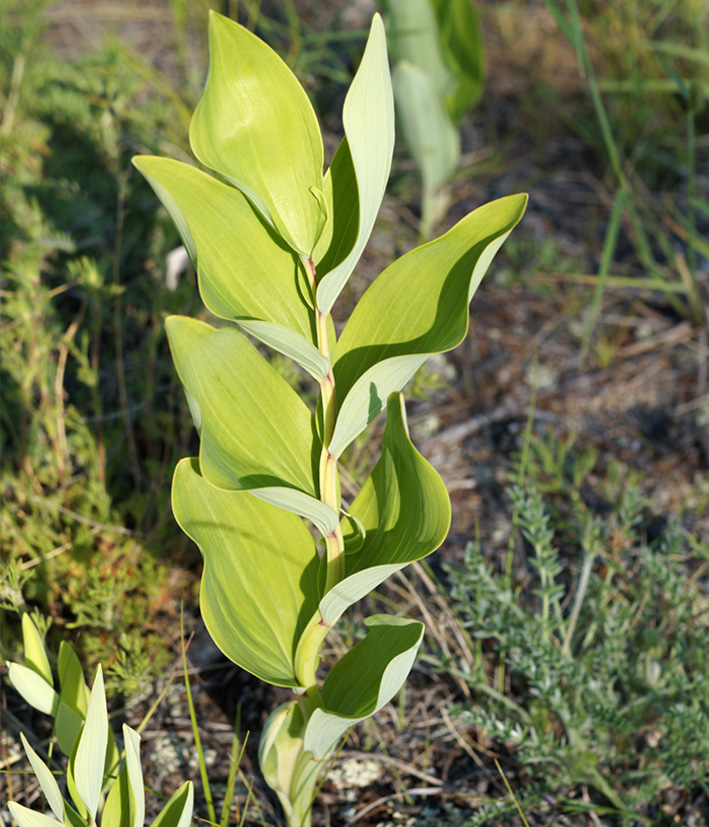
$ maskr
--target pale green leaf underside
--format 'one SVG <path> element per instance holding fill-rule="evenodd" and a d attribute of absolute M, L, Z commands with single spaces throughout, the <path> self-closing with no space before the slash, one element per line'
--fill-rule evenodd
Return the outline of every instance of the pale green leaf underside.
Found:
<path fill-rule="evenodd" d="M 192 782 L 188 781 L 179 788 L 171 797 L 153 822 L 151 827 L 187 827 L 191 824 L 194 799 L 194 788 Z"/>
<path fill-rule="evenodd" d="M 314 427 L 312 414 L 298 395 L 279 374 L 259 353 L 243 334 L 232 328 L 217 330 L 202 322 L 185 317 L 171 316 L 166 323 L 168 337 L 178 373 L 183 384 L 198 403 L 202 423 L 200 453 L 200 470 L 214 486 L 227 489 L 247 489 L 265 487 L 294 487 L 312 496 L 316 495 L 312 466 Z"/>
<path fill-rule="evenodd" d="M 50 715 L 55 714 L 59 701 L 59 696 L 53 688 L 34 670 L 20 664 L 8 662 L 8 676 L 12 685 L 28 704 L 42 713 Z"/>
<path fill-rule="evenodd" d="M 173 511 L 180 526 L 200 546 L 205 562 L 200 601 L 203 619 L 215 642 L 228 658 L 263 680 L 281 686 L 298 686 L 293 663 L 296 645 L 306 621 L 315 611 L 318 599 L 317 584 L 318 557 L 313 538 L 300 518 L 253 496 L 249 492 L 225 491 L 213 487 L 201 476 L 197 459 L 185 459 L 178 464 L 173 483 Z"/>
<path fill-rule="evenodd" d="M 312 313 L 304 297 L 304 291 L 308 289 L 297 257 L 258 215 L 242 193 L 193 167 L 168 158 L 138 156 L 132 162 L 154 189 L 176 225 L 198 275 L 200 293 L 206 306 L 215 316 L 230 320 L 278 325 L 290 330 L 292 340 L 299 338 L 313 346 Z"/>
<path fill-rule="evenodd" d="M 387 0 L 384 4 L 391 45 L 390 50 L 395 64 L 404 61 L 417 67 L 431 79 L 435 93 L 439 99 L 444 100 L 455 88 L 455 79 L 446 63 L 439 35 L 438 23 L 430 0 Z"/>
<path fill-rule="evenodd" d="M 460 137 L 430 76 L 417 66 L 403 61 L 395 66 L 393 74 L 393 86 L 396 98 L 398 118 L 402 135 L 421 174 L 424 198 L 429 191 L 437 189 L 448 181 L 457 168 L 460 158 Z"/>
<path fill-rule="evenodd" d="M 288 67 L 272 49 L 245 28 L 216 13 L 211 11 L 209 31 L 209 73 L 206 88 L 194 114 L 190 128 L 190 143 L 198 159 L 227 178 L 253 198 L 286 241 L 300 254 L 310 255 L 325 222 L 318 199 L 311 190 L 323 188 L 323 146 L 317 119 L 303 88 Z"/>
<path fill-rule="evenodd" d="M 343 125 L 355 178 L 358 208 L 358 229 L 353 248 L 329 273 L 321 272 L 317 295 L 317 304 L 322 312 L 328 313 L 351 274 L 368 241 L 382 201 L 390 170 L 394 144 L 394 117 L 393 96 L 389 71 L 384 28 L 380 15 L 376 14 L 372 22 L 368 42 L 359 68 L 347 94 L 343 109 Z M 336 200 L 329 213 L 336 213 L 342 206 Z M 331 182 L 335 197 L 339 191 L 336 182 Z"/>
<path fill-rule="evenodd" d="M 52 773 L 47 766 L 37 754 L 26 739 L 23 733 L 20 733 L 21 740 L 26 754 L 39 783 L 43 793 L 46 798 L 51 810 L 58 819 L 62 821 L 64 817 L 64 802 L 58 785 Z"/>
<path fill-rule="evenodd" d="M 103 774 L 108 742 L 108 720 L 102 670 L 99 664 L 91 693 L 86 719 L 74 760 L 73 772 L 78 795 L 94 820 L 97 812 L 103 781 Z"/>
<path fill-rule="evenodd" d="M 365 537 L 357 553 L 345 555 L 345 578 L 322 598 L 319 608 L 325 623 L 332 626 L 344 611 L 357 600 L 362 598 L 396 571 L 434 551 L 445 540 L 450 524 L 450 502 L 445 485 L 437 472 L 415 449 L 409 438 L 403 395 L 393 393 L 388 402 L 388 411 L 380 458 L 350 508 L 350 512 L 364 528 Z M 360 534 L 361 526 L 353 526 L 355 533 Z M 349 518 L 345 518 L 342 525 L 346 529 Z"/>
<path fill-rule="evenodd" d="M 124 724 L 122 728 L 126 754 L 126 764 L 133 805 L 133 827 L 143 827 L 145 814 L 145 795 L 143 777 L 140 756 L 140 736 L 136 731 Z"/>
<path fill-rule="evenodd" d="M 314 524 L 323 536 L 331 535 L 335 530 L 339 521 L 339 513 L 318 499 L 295 489 L 279 487 L 263 487 L 265 488 L 252 489 L 250 493 L 260 499 L 293 513 L 306 518 Z"/>
<path fill-rule="evenodd" d="M 313 753 L 316 759 L 323 759 L 350 726 L 373 715 L 392 699 L 406 679 L 412 667 L 423 636 L 424 625 L 417 621 L 382 615 L 375 615 L 364 620 L 370 630 L 365 638 L 339 660 L 332 669 L 323 684 L 322 695 L 324 706 L 313 711 L 306 727 L 304 737 L 304 749 Z"/>
<path fill-rule="evenodd" d="M 57 827 L 58 822 L 54 819 L 41 813 L 34 812 L 28 808 L 13 801 L 8 803 L 8 807 L 12 816 L 20 827 Z"/>
<path fill-rule="evenodd" d="M 53 685 L 53 678 L 43 641 L 36 628 L 29 614 L 26 613 L 22 615 L 22 627 L 25 665 L 32 669 L 46 681 L 49 685 Z"/>
<path fill-rule="evenodd" d="M 279 325 L 262 321 L 238 319 L 238 324 L 242 329 L 273 349 L 292 359 L 318 381 L 326 377 L 330 369 L 330 361 L 307 339 L 294 331 Z"/>
<path fill-rule="evenodd" d="M 330 448 L 337 456 L 380 411 L 387 394 L 401 389 L 427 357 L 456 347 L 466 335 L 469 321 L 468 304 L 495 254 L 523 214 L 527 199 L 526 195 L 514 195 L 486 204 L 468 215 L 440 238 L 417 248 L 392 264 L 373 282 L 355 308 L 338 343 L 338 356 L 334 369 L 341 406 Z"/>

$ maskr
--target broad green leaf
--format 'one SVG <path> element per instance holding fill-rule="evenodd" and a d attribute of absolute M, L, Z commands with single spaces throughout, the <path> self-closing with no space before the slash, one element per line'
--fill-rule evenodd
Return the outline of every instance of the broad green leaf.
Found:
<path fill-rule="evenodd" d="M 251 490 L 251 494 L 264 501 L 277 506 L 290 512 L 309 519 L 318 529 L 323 536 L 331 535 L 335 530 L 339 521 L 339 513 L 321 501 L 302 492 L 294 489 L 279 487 L 265 487 Z"/>
<path fill-rule="evenodd" d="M 200 293 L 207 308 L 216 316 L 230 320 L 276 325 L 289 330 L 292 348 L 297 342 L 302 349 L 315 341 L 311 323 L 312 312 L 305 297 L 310 289 L 297 256 L 263 220 L 241 192 L 190 166 L 168 158 L 140 156 L 133 159 L 133 163 L 151 185 L 176 224 L 198 276 Z M 249 331 L 261 339 L 257 327 Z"/>
<path fill-rule="evenodd" d="M 460 158 L 460 135 L 445 107 L 443 100 L 434 86 L 431 76 L 414 64 L 403 61 L 396 64 L 393 74 L 393 84 L 396 97 L 398 118 L 402 134 L 421 176 L 424 198 L 449 180 L 457 168 Z"/>
<path fill-rule="evenodd" d="M 321 599 L 319 609 L 326 624 L 332 626 L 347 608 L 379 585 L 390 575 L 416 560 L 420 560 L 440 546 L 448 532 L 451 514 L 449 497 L 444 483 L 436 471 L 415 449 L 409 438 L 403 395 L 393 393 L 387 403 L 387 420 L 382 442 L 381 456 L 351 507 L 350 512 L 364 529 L 365 535 L 360 548 L 353 554 L 347 554 L 345 560 L 345 577 Z M 356 523 L 352 528 L 358 536 L 362 531 Z M 351 518 L 344 518 L 345 529 Z"/>
<path fill-rule="evenodd" d="M 8 803 L 8 807 L 12 817 L 20 827 L 57 827 L 58 822 L 54 819 L 41 813 L 35 812 L 24 806 L 13 801 Z"/>
<path fill-rule="evenodd" d="M 152 827 L 189 827 L 192 819 L 192 815 L 194 799 L 194 790 L 192 782 L 189 781 L 184 784 L 173 794 L 164 807 L 152 823 Z"/>
<path fill-rule="evenodd" d="M 85 720 L 85 715 L 80 713 L 60 699 L 56 713 L 54 724 L 53 731 L 58 743 L 59 747 L 65 755 L 71 755 L 72 751 Z"/>
<path fill-rule="evenodd" d="M 323 707 L 314 710 L 305 729 L 304 749 L 312 752 L 316 759 L 323 759 L 338 740 L 352 725 L 373 715 L 391 700 L 404 682 L 412 667 L 423 636 L 424 626 L 422 622 L 385 615 L 376 615 L 364 619 L 369 631 L 366 637 L 336 663 L 325 680 L 322 690 Z"/>
<path fill-rule="evenodd" d="M 386 0 L 383 5 L 385 10 L 390 43 L 390 51 L 394 64 L 404 61 L 417 67 L 430 78 L 435 92 L 439 99 L 443 100 L 454 91 L 456 81 L 445 61 L 436 15 L 430 0 Z"/>
<path fill-rule="evenodd" d="M 468 215 L 441 237 L 410 252 L 385 269 L 368 289 L 353 311 L 338 343 L 338 358 L 334 365 L 340 408 L 329 450 L 337 457 L 381 410 L 389 393 L 400 390 L 429 355 L 453 349 L 465 338 L 469 323 L 468 304 L 495 254 L 524 213 L 527 195 L 514 195 L 486 204 Z"/>
<path fill-rule="evenodd" d="M 173 511 L 180 526 L 199 546 L 204 557 L 204 572 L 201 585 L 200 602 L 203 619 L 215 642 L 228 658 L 263 680 L 281 686 L 297 687 L 294 666 L 295 647 L 305 624 L 315 611 L 318 602 L 317 579 L 318 557 L 313 538 L 300 518 L 253 496 L 249 492 L 225 491 L 213 487 L 201 474 L 197 460 L 187 459 L 178 463 L 173 484 Z"/>
<path fill-rule="evenodd" d="M 287 66 L 272 49 L 245 28 L 212 11 L 209 28 L 209 74 L 205 90 L 194 114 L 190 128 L 190 142 L 197 159 L 227 178 L 246 194 L 298 254 L 310 255 L 325 221 L 320 198 L 323 186 L 323 146 L 317 119 L 305 91 Z"/>
<path fill-rule="evenodd" d="M 88 706 L 89 694 L 81 664 L 72 647 L 63 640 L 59 647 L 58 667 L 61 701 L 69 706 L 82 716 L 86 716 Z"/>
<path fill-rule="evenodd" d="M 50 665 L 45 650 L 44 643 L 29 614 L 25 613 L 22 616 L 22 627 L 25 665 L 30 668 L 43 678 L 50 686 L 53 686 L 53 678 Z"/>
<path fill-rule="evenodd" d="M 447 98 L 448 111 L 457 124 L 468 109 L 476 104 L 482 96 L 485 71 L 484 43 L 476 4 L 470 0 L 431 0 L 435 9 L 445 60 L 456 80 L 455 90 Z"/>
<path fill-rule="evenodd" d="M 102 670 L 99 664 L 92 689 L 85 723 L 76 752 L 73 767 L 74 780 L 79 798 L 87 808 L 93 821 L 95 819 L 103 783 L 103 777 L 108 739 L 108 720 Z"/>
<path fill-rule="evenodd" d="M 300 705 L 297 701 L 291 701 L 278 707 L 269 717 L 264 727 L 259 745 L 259 764 L 264 778 L 268 784 L 277 794 L 289 824 L 300 824 L 303 817 L 310 809 L 312 803 L 314 783 L 322 767 L 321 763 L 314 760 L 311 755 L 303 752 L 303 728 L 305 723 Z"/>
<path fill-rule="evenodd" d="M 332 253 L 328 252 L 320 266 L 317 305 L 322 312 L 328 313 L 354 269 L 365 248 L 381 205 L 390 170 L 394 144 L 394 115 L 393 96 L 389 71 L 384 26 L 380 16 L 375 13 L 363 58 L 345 99 L 343 110 L 343 124 L 350 164 L 345 157 L 334 163 L 330 182 L 332 203 L 329 209 L 335 246 Z M 353 246 L 341 261 L 340 235 L 350 238 L 351 232 L 342 232 L 342 223 L 353 223 L 353 219 L 357 220 L 357 232 Z M 353 209 L 354 198 L 357 204 L 357 213 Z M 354 183 L 350 172 L 354 172 Z M 343 180 L 337 179 L 338 172 Z"/>
<path fill-rule="evenodd" d="M 58 785 L 52 773 L 47 766 L 37 754 L 26 739 L 23 733 L 20 733 L 21 740 L 26 754 L 28 758 L 49 806 L 56 817 L 62 822 L 64 818 L 64 802 Z"/>
<path fill-rule="evenodd" d="M 133 806 L 133 827 L 143 827 L 145 814 L 145 799 L 143 777 L 140 758 L 140 735 L 134 730 L 124 724 L 122 729 L 124 738 L 127 771 Z"/>
<path fill-rule="evenodd" d="M 202 421 L 200 456 L 200 470 L 213 485 L 227 489 L 244 489 L 275 486 L 297 488 L 312 496 L 316 496 L 313 466 L 314 421 L 311 413 L 297 394 L 242 333 L 232 328 L 217 330 L 202 322 L 173 315 L 166 322 L 168 337 L 178 373 L 183 384 L 198 403 Z"/>
<path fill-rule="evenodd" d="M 16 663 L 8 662 L 8 676 L 12 685 L 16 690 L 30 706 L 47 715 L 55 715 L 59 702 L 59 696 L 50 684 L 33 669 Z"/>

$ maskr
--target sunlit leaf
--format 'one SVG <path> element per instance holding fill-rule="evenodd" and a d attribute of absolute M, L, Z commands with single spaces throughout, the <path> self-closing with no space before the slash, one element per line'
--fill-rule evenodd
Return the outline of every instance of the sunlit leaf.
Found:
<path fill-rule="evenodd" d="M 57 827 L 58 822 L 54 819 L 41 813 L 35 812 L 24 806 L 13 801 L 8 803 L 8 808 L 13 818 L 20 827 Z"/>
<path fill-rule="evenodd" d="M 297 686 L 294 667 L 295 648 L 303 627 L 318 606 L 317 571 L 319 562 L 314 540 L 300 518 L 254 497 L 250 492 L 217 490 L 201 476 L 197 460 L 182 460 L 177 467 L 173 484 L 173 511 L 181 527 L 201 548 L 205 565 L 201 586 L 200 603 L 203 619 L 215 642 L 227 657 L 265 681 L 282 686 Z"/>
<path fill-rule="evenodd" d="M 20 733 L 21 740 L 26 754 L 39 783 L 43 793 L 46 798 L 50 808 L 57 818 L 62 821 L 64 817 L 64 802 L 58 785 L 52 773 L 28 742 L 23 733 Z"/>
<path fill-rule="evenodd" d="M 364 620 L 369 629 L 367 636 L 336 663 L 325 680 L 322 690 L 323 708 L 314 709 L 305 730 L 304 747 L 317 758 L 324 758 L 339 739 L 352 725 L 373 715 L 391 700 L 406 679 L 412 667 L 423 636 L 424 626 L 418 621 L 376 614 Z"/>
<path fill-rule="evenodd" d="M 317 496 L 313 469 L 314 425 L 312 414 L 297 394 L 280 375 L 258 352 L 245 336 L 232 328 L 217 330 L 201 322 L 184 317 L 172 316 L 165 322 L 171 348 L 180 379 L 198 404 L 202 422 L 200 454 L 200 468 L 205 477 L 216 486 L 227 489 L 243 489 L 273 486 L 295 487 L 312 496 Z"/>
<path fill-rule="evenodd" d="M 156 818 L 152 823 L 152 827 L 187 827 L 191 824 L 194 799 L 194 788 L 192 782 L 188 781 L 179 788 L 170 798 Z"/>
<path fill-rule="evenodd" d="M 190 129 L 190 144 L 198 159 L 224 176 L 241 189 L 274 225 L 286 241 L 300 254 L 310 255 L 321 231 L 325 220 L 320 198 L 323 186 L 323 146 L 317 119 L 303 88 L 287 66 L 273 50 L 245 28 L 215 12 L 211 12 L 209 31 L 209 74 L 204 94 L 194 114 Z"/>
<path fill-rule="evenodd" d="M 44 643 L 29 614 L 26 613 L 22 615 L 22 627 L 25 665 L 32 669 L 46 681 L 51 686 L 53 686 L 53 678 L 50 665 L 45 650 Z"/>
<path fill-rule="evenodd" d="M 350 508 L 350 513 L 360 521 L 366 533 L 359 550 L 345 557 L 345 578 L 322 598 L 319 607 L 325 623 L 332 626 L 346 608 L 370 592 L 396 571 L 434 551 L 445 539 L 450 523 L 450 501 L 444 483 L 434 468 L 416 451 L 409 438 L 403 396 L 394 393 L 389 399 L 387 418 L 380 459 Z M 362 530 L 355 524 L 351 529 L 357 534 Z M 351 521 L 346 517 L 344 525 Z"/>
<path fill-rule="evenodd" d="M 347 94 L 343 109 L 345 140 L 340 148 L 345 155 L 338 154 L 331 168 L 329 221 L 333 242 L 318 267 L 320 281 L 317 291 L 317 304 L 322 312 L 328 313 L 364 251 L 381 205 L 389 174 L 394 146 L 394 118 L 393 97 L 387 57 L 386 38 L 381 18 L 377 13 L 372 22 L 368 42 L 358 70 Z M 354 244 L 350 250 L 342 246 L 345 237 Z M 356 235 L 349 230 L 349 224 L 357 227 Z"/>
<path fill-rule="evenodd" d="M 49 715 L 55 714 L 59 703 L 59 696 L 50 684 L 33 669 L 17 663 L 8 662 L 8 676 L 12 685 L 28 704 L 39 711 Z"/>
<path fill-rule="evenodd" d="M 133 159 L 133 163 L 149 182 L 175 222 L 198 275 L 200 293 L 207 308 L 218 317 L 250 323 L 268 323 L 288 330 L 293 341 L 314 346 L 314 333 L 311 327 L 311 311 L 305 296 L 309 290 L 299 259 L 254 209 L 242 193 L 195 168 L 168 158 L 140 156 Z M 253 327 L 249 332 L 260 338 L 258 327 Z"/>
<path fill-rule="evenodd" d="M 383 271 L 368 289 L 353 311 L 338 343 L 338 356 L 334 369 L 341 406 L 329 450 L 337 457 L 382 409 L 388 394 L 400 390 L 429 355 L 453 349 L 465 338 L 469 324 L 468 304 L 495 254 L 523 214 L 527 199 L 526 195 L 515 195 L 486 204 L 464 218 L 442 237 L 421 246 L 399 259 Z"/>
<path fill-rule="evenodd" d="M 99 664 L 92 689 L 84 728 L 77 748 L 73 765 L 74 780 L 79 798 L 87 808 L 92 818 L 95 819 L 103 783 L 103 776 L 108 740 L 108 720 L 102 670 Z"/>

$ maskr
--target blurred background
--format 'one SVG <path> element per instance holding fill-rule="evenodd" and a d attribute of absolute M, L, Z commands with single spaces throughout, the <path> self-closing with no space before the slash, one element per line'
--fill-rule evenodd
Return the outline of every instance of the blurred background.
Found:
<path fill-rule="evenodd" d="M 281 696 L 221 661 L 198 623 L 199 551 L 181 534 L 170 513 L 170 480 L 177 460 L 198 447 L 162 329 L 169 313 L 206 317 L 192 271 L 173 266 L 179 235 L 129 159 L 142 152 L 192 161 L 186 133 L 207 74 L 207 11 L 212 7 L 252 29 L 279 53 L 306 87 L 320 119 L 328 161 L 342 136 L 341 109 L 376 9 L 385 14 L 397 105 L 397 147 L 387 196 L 366 254 L 333 313 L 340 326 L 368 284 L 392 260 L 493 198 L 524 190 L 530 194 L 528 213 L 502 249 L 471 306 L 471 334 L 458 350 L 427 363 L 408 391 L 414 441 L 443 474 L 455 506 L 452 532 L 442 551 L 369 599 L 428 620 L 427 647 L 398 708 L 354 735 L 343 754 L 386 750 L 395 763 L 378 763 L 354 801 L 346 800 L 357 781 L 337 771 L 323 789 L 317 824 L 523 824 L 493 760 L 499 760 L 531 824 L 709 824 L 709 336 L 709 8 L 704 0 L 387 0 L 230 0 L 0 0 L 1 433 L 2 493 L 0 587 L 2 659 L 21 660 L 20 613 L 30 610 L 53 652 L 63 638 L 75 645 L 89 674 L 102 662 L 115 707 L 139 719 L 179 660 L 181 603 L 188 631 L 197 633 L 190 653 L 201 724 L 217 769 L 237 713 L 255 745 L 264 717 Z M 146 773 L 157 792 L 178 773 L 194 778 L 183 693 L 175 691 L 145 738 Z M 0 766 L 17 769 L 20 728 L 48 738 L 47 728 L 4 682 Z M 248 749 L 242 766 L 259 806 L 243 804 L 244 824 L 278 823 Z M 376 458 L 363 438 L 344 457 L 344 495 L 351 499 Z M 30 779 L 4 774 L 5 799 L 33 795 Z M 273 361 L 306 396 L 315 390 L 284 359 Z M 355 617 L 339 631 L 342 641 L 359 632 Z"/>

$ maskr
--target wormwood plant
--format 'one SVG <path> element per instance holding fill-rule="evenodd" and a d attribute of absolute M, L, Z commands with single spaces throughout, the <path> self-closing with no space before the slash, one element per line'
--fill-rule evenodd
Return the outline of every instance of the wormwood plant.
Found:
<path fill-rule="evenodd" d="M 437 549 L 449 529 L 450 505 L 443 481 L 410 443 L 402 389 L 428 356 L 460 344 L 468 329 L 468 304 L 492 258 L 525 211 L 526 195 L 511 196 L 477 209 L 438 240 L 418 248 L 389 266 L 364 294 L 338 339 L 330 312 L 365 247 L 382 200 L 390 168 L 394 139 L 393 103 L 383 23 L 374 17 L 365 53 L 343 106 L 344 137 L 327 172 L 323 177 L 323 146 L 315 114 L 302 87 L 279 57 L 246 29 L 212 12 L 209 31 L 210 65 L 206 88 L 189 127 L 195 157 L 215 175 L 167 158 L 139 157 L 134 160 L 175 221 L 196 270 L 203 302 L 212 314 L 232 324 L 216 328 L 196 319 L 173 316 L 166 321 L 170 347 L 201 439 L 199 457 L 180 461 L 173 482 L 173 511 L 182 528 L 200 546 L 205 564 L 201 590 L 201 613 L 216 643 L 230 659 L 268 683 L 292 689 L 296 697 L 273 712 L 262 733 L 258 758 L 266 780 L 279 797 L 290 827 L 309 825 L 316 781 L 341 738 L 352 725 L 376 713 L 399 689 L 413 665 L 424 625 L 413 619 L 379 615 L 366 618 L 367 635 L 337 661 L 322 682 L 317 674 L 324 637 L 348 608 L 393 573 Z M 350 507 L 342 505 L 337 464 L 344 451 L 386 406 L 388 415 L 379 459 Z M 316 411 L 312 411 L 245 334 L 294 360 L 320 385 Z M 307 519 L 320 535 L 316 541 L 301 517 Z"/>

